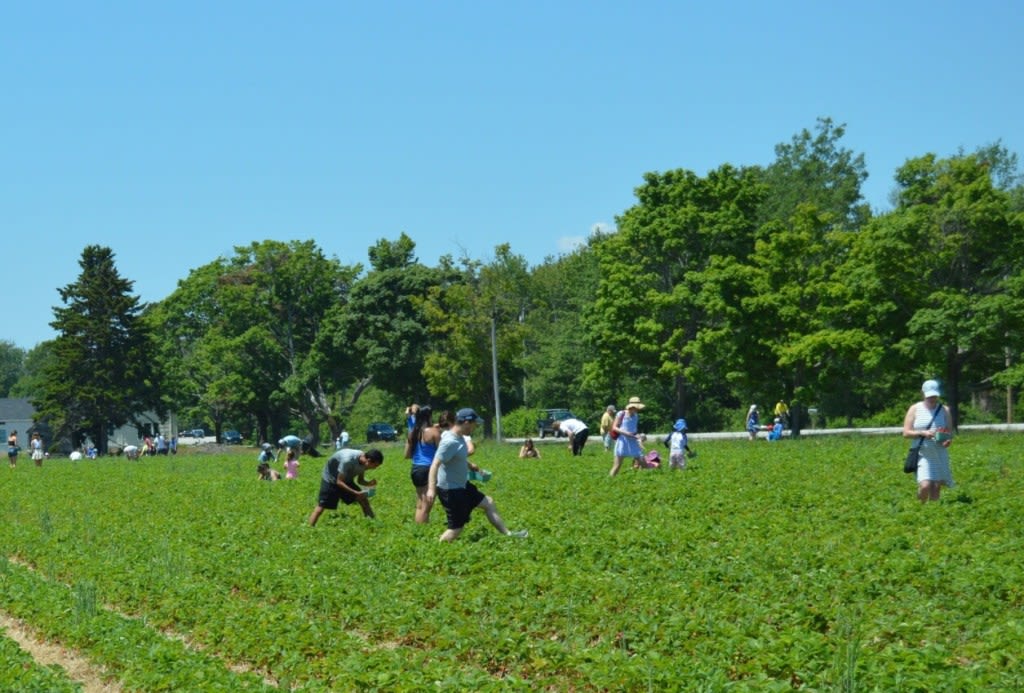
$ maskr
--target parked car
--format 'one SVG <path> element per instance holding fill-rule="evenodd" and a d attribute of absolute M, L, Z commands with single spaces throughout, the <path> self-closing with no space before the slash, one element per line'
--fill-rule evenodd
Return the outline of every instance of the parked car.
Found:
<path fill-rule="evenodd" d="M 368 425 L 366 434 L 367 442 L 382 441 L 396 441 L 398 437 L 398 433 L 392 425 L 382 422 L 375 422 Z"/>
<path fill-rule="evenodd" d="M 243 438 L 240 432 L 236 430 L 228 430 L 223 433 L 222 438 L 222 444 L 242 444 Z"/>
<path fill-rule="evenodd" d="M 180 432 L 180 437 L 186 437 L 203 438 L 206 434 L 204 429 L 200 428 L 191 429 Z"/>
<path fill-rule="evenodd" d="M 549 409 L 541 410 L 541 416 L 538 420 L 537 424 L 538 428 L 538 437 L 542 439 L 549 435 L 553 435 L 557 437 L 563 437 L 566 435 L 563 431 L 554 429 L 553 425 L 555 421 L 560 421 L 572 418 L 578 418 L 569 410 L 565 408 L 555 408 Z"/>

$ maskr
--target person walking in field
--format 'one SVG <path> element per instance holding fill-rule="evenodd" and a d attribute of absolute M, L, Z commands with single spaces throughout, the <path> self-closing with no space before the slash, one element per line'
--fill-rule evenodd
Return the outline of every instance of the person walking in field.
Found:
<path fill-rule="evenodd" d="M 432 408 L 424 404 L 416 413 L 414 427 L 408 432 L 404 456 L 411 461 L 410 479 L 415 489 L 416 495 L 415 523 L 424 524 L 428 522 L 433 503 L 427 500 L 428 481 L 430 468 L 442 436 L 441 427 L 432 423 Z"/>
<path fill-rule="evenodd" d="M 920 502 L 939 501 L 942 486 L 950 487 L 954 486 L 951 470 L 948 449 L 952 441 L 952 417 L 948 407 L 939 401 L 940 394 L 939 383 L 935 380 L 926 380 L 922 386 L 922 400 L 912 405 L 907 411 L 903 426 L 903 438 L 920 438 L 919 456 L 916 477 L 918 489 L 917 496 Z"/>
<path fill-rule="evenodd" d="M 371 518 L 375 517 L 369 501 L 369 492 L 360 486 L 375 488 L 377 484 L 376 480 L 369 481 L 364 478 L 365 472 L 380 467 L 384 460 L 381 450 L 371 449 L 365 452 L 354 449 L 343 449 L 334 453 L 327 461 L 322 473 L 318 503 L 309 518 L 309 526 L 314 526 L 325 509 L 335 510 L 340 500 L 347 505 L 357 502 L 361 507 L 365 517 Z"/>
<path fill-rule="evenodd" d="M 510 531 L 504 523 L 492 498 L 481 493 L 468 479 L 469 470 L 479 471 L 478 467 L 469 462 L 469 455 L 465 437 L 471 436 L 479 417 L 473 409 L 466 408 L 457 410 L 452 428 L 444 432 L 429 471 L 427 495 L 428 501 L 432 503 L 435 497 L 439 497 L 447 515 L 447 530 L 439 537 L 439 541 L 452 542 L 459 537 L 465 525 L 469 522 L 471 513 L 476 508 L 483 509 L 490 522 L 499 533 L 506 536 L 524 538 L 528 536 L 527 530 Z"/>
<path fill-rule="evenodd" d="M 687 462 L 687 453 L 693 456 L 693 452 L 688 445 L 688 430 L 686 420 L 682 418 L 676 420 L 673 426 L 673 432 L 667 436 L 664 442 L 668 446 L 670 451 L 669 464 L 669 469 L 676 469 L 685 470 Z"/>
<path fill-rule="evenodd" d="M 633 468 L 640 468 L 644 465 L 643 458 L 644 453 L 638 428 L 639 424 L 639 413 L 645 406 L 638 397 L 631 397 L 627 404 L 626 409 L 618 414 L 613 424 L 612 431 L 616 437 L 613 465 L 608 476 L 616 476 L 621 468 L 623 459 L 628 457 L 634 459 Z"/>

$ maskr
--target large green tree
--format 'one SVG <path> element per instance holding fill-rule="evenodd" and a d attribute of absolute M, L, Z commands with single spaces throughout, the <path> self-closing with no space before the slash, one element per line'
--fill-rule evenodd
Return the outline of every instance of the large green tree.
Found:
<path fill-rule="evenodd" d="M 485 430 L 491 432 L 496 410 L 493 385 L 492 344 L 497 355 L 500 405 L 505 412 L 521 404 L 522 371 L 520 367 L 523 344 L 523 327 L 520 320 L 528 293 L 529 270 L 524 258 L 511 252 L 507 243 L 496 247 L 494 258 L 487 265 L 465 259 L 462 264 L 460 280 L 431 288 L 422 306 L 433 336 L 431 348 L 424 365 L 427 384 L 432 397 L 444 402 L 477 408 L 486 419 Z"/>
<path fill-rule="evenodd" d="M 8 340 L 0 340 L 0 397 L 9 397 L 14 384 L 25 374 L 25 366 L 26 352 Z"/>
<path fill-rule="evenodd" d="M 75 444 L 87 435 L 101 452 L 106 452 L 109 433 L 128 422 L 140 423 L 138 417 L 150 411 L 163 415 L 166 409 L 160 396 L 159 369 L 153 369 L 155 350 L 148 326 L 140 317 L 141 307 L 138 297 L 130 295 L 134 283 L 121 277 L 114 263 L 114 254 L 109 248 L 91 245 L 84 249 L 79 264 L 82 271 L 76 281 L 58 290 L 64 306 L 54 307 L 55 319 L 51 324 L 59 334 L 52 344 L 52 360 L 47 363 L 41 390 L 33 400 L 39 417 L 46 419 L 56 433 L 70 436 Z"/>
<path fill-rule="evenodd" d="M 584 379 L 584 367 L 588 357 L 586 325 L 600 280 L 600 269 L 592 245 L 601 241 L 604 235 L 596 234 L 583 246 L 570 253 L 554 258 L 549 258 L 530 272 L 526 308 L 520 317 L 523 326 L 521 355 L 518 361 L 523 375 L 521 399 L 527 405 L 535 408 L 568 407 L 582 416 L 592 417 L 607 404 L 615 401 L 614 392 L 589 388 Z"/>
<path fill-rule="evenodd" d="M 845 273 L 856 290 L 857 302 L 849 310 L 878 337 L 880 351 L 892 345 L 887 360 L 901 376 L 899 384 L 912 392 L 921 379 L 938 375 L 945 381 L 946 394 L 954 412 L 967 395 L 966 388 L 981 386 L 1006 368 L 1007 349 L 1020 354 L 1020 297 L 1014 292 L 1024 267 L 1024 215 L 1014 209 L 1011 194 L 994 186 L 991 167 L 984 158 L 974 154 L 941 159 L 931 154 L 909 160 L 896 172 L 898 208 L 867 226 L 856 238 Z"/>
<path fill-rule="evenodd" d="M 162 325 L 167 369 L 182 379 L 175 387 L 176 401 L 214 423 L 218 434 L 224 421 L 254 418 L 257 439 L 276 439 L 293 416 L 302 422 L 306 434 L 318 441 L 320 424 L 336 416 L 340 387 L 318 350 L 325 321 L 344 302 L 360 268 L 343 266 L 335 259 L 326 257 L 313 241 L 264 241 L 235 249 L 235 254 L 194 270 L 164 302 L 154 320 Z"/>
<path fill-rule="evenodd" d="M 868 176 L 863 153 L 856 153 L 840 144 L 846 129 L 845 124 L 835 124 L 831 118 L 824 117 L 817 120 L 814 132 L 805 129 L 793 137 L 789 143 L 781 143 L 775 146 L 776 159 L 763 171 L 763 181 L 769 190 L 759 209 L 759 223 L 771 221 L 787 222 L 801 205 L 812 205 L 827 215 L 831 224 L 839 227 L 858 228 L 870 217 L 870 209 L 862 199 L 861 186 Z"/>
<path fill-rule="evenodd" d="M 371 384 L 404 402 L 426 402 L 429 394 L 423 367 L 431 347 L 432 335 L 423 310 L 423 302 L 432 289 L 458 279 L 459 274 L 445 257 L 437 268 L 426 267 L 415 257 L 415 243 L 403 232 L 395 242 L 382 239 L 369 248 L 370 271 L 354 283 L 346 302 L 331 314 L 321 339 L 319 350 L 323 357 L 321 368 L 328 368 L 335 364 L 348 369 L 346 379 L 356 384 L 344 408 L 351 409 L 363 388 Z"/>
<path fill-rule="evenodd" d="M 601 280 L 587 329 L 591 355 L 585 370 L 587 382 L 595 389 L 624 394 L 626 388 L 657 406 L 648 415 L 664 417 L 684 415 L 703 425 L 722 425 L 712 411 L 733 399 L 728 378 L 739 373 L 740 354 L 756 345 L 751 335 L 736 329 L 742 294 L 749 286 L 740 275 L 754 246 L 756 214 L 765 192 L 757 171 L 724 165 L 703 177 L 685 170 L 645 174 L 644 183 L 636 191 L 638 202 L 618 218 L 618 231 L 593 246 L 601 269 Z"/>

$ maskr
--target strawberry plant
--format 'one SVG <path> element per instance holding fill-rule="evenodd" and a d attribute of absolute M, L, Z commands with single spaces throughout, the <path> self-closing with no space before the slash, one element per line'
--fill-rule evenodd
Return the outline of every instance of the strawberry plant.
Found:
<path fill-rule="evenodd" d="M 533 690 L 685 689 L 1012 689 L 1024 686 L 1024 667 L 1016 645 L 1024 635 L 1024 564 L 1019 524 L 1024 496 L 1018 437 L 1008 434 L 964 433 L 951 449 L 957 487 L 943 492 L 943 501 L 921 506 L 900 467 L 905 445 L 894 438 L 853 435 L 808 438 L 772 444 L 733 440 L 700 441 L 701 455 L 683 471 L 625 471 L 609 479 L 610 457 L 595 443 L 574 459 L 562 444 L 544 445 L 541 460 L 519 460 L 516 446 L 482 442 L 473 461 L 495 473 L 480 489 L 493 496 L 509 527 L 530 529 L 530 539 L 516 542 L 497 535 L 478 511 L 456 544 L 439 545 L 445 514 L 437 505 L 427 526 L 413 523 L 414 495 L 398 446 L 385 446 L 386 464 L 368 476 L 380 479 L 373 522 L 346 505 L 307 527 L 320 479 L 310 459 L 298 480 L 256 482 L 251 455 L 240 453 L 127 462 L 115 459 L 12 470 L 2 483 L 2 609 L 104 664 L 128 686 L 148 691 L 177 686 L 250 688 L 411 690 L 439 686 Z"/>

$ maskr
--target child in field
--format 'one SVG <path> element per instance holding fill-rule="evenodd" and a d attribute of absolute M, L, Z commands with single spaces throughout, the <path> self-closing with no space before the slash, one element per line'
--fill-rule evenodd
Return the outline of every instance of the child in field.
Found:
<path fill-rule="evenodd" d="M 353 449 L 343 449 L 336 452 L 328 459 L 322 474 L 318 503 L 309 518 L 309 526 L 314 526 L 325 509 L 335 510 L 340 500 L 346 504 L 359 503 L 366 518 L 373 518 L 374 514 L 369 502 L 368 493 L 360 485 L 375 487 L 377 480 L 366 481 L 364 475 L 366 471 L 378 468 L 383 462 L 383 454 L 378 449 L 371 449 L 365 452 Z"/>
<path fill-rule="evenodd" d="M 43 462 L 44 456 L 43 445 L 41 437 L 38 432 L 34 432 L 30 441 L 31 457 L 37 467 L 41 467 Z"/>
<path fill-rule="evenodd" d="M 286 460 L 284 464 L 285 468 L 285 479 L 292 479 L 297 478 L 298 473 L 298 469 L 300 465 L 297 454 L 295 450 L 289 449 Z"/>
<path fill-rule="evenodd" d="M 275 460 L 275 456 L 273 451 L 273 447 L 268 443 L 263 443 L 261 447 L 261 451 L 258 457 L 258 462 L 263 463 L 269 463 Z"/>
<path fill-rule="evenodd" d="M 686 453 L 694 454 L 688 446 L 687 425 L 685 419 L 680 418 L 674 423 L 673 432 L 666 438 L 664 442 L 670 449 L 669 469 L 685 469 L 687 460 Z"/>
<path fill-rule="evenodd" d="M 519 454 L 519 458 L 533 458 L 540 459 L 540 455 L 539 451 L 535 446 L 535 444 L 532 438 L 527 438 L 520 450 Z"/>
<path fill-rule="evenodd" d="M 280 479 L 280 474 L 275 470 L 271 469 L 267 462 L 260 462 L 258 465 L 258 479 L 266 481 L 275 481 Z"/>

